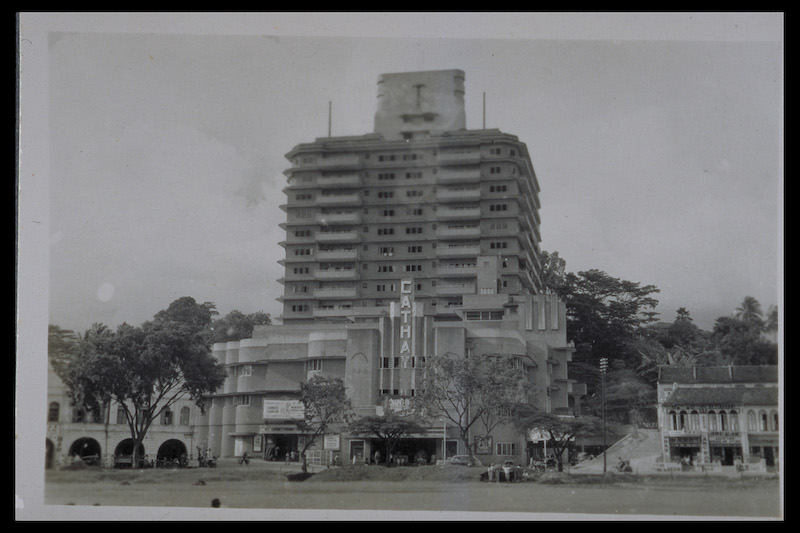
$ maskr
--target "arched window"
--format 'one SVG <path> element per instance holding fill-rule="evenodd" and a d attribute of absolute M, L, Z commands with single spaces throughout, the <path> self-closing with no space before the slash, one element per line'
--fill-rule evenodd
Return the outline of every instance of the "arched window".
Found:
<path fill-rule="evenodd" d="M 677 423 L 678 425 L 677 418 L 677 413 L 674 411 L 670 411 L 669 414 L 669 426 L 671 430 L 675 430 L 678 428 Z"/>
<path fill-rule="evenodd" d="M 709 431 L 717 431 L 718 429 L 718 420 L 717 415 L 715 411 L 711 410 L 712 411 L 708 411 L 709 429 Z"/>
<path fill-rule="evenodd" d="M 687 428 L 687 415 L 686 411 L 681 411 L 679 417 L 679 429 L 682 430 L 686 430 Z"/>
<path fill-rule="evenodd" d="M 753 410 L 749 410 L 747 414 L 747 426 L 749 431 L 756 431 L 758 427 L 757 422 L 756 414 Z"/>
<path fill-rule="evenodd" d="M 737 411 L 733 410 L 729 412 L 729 416 L 730 430 L 732 431 L 739 431 L 739 420 Z"/>
<path fill-rule="evenodd" d="M 720 411 L 719 415 L 720 425 L 720 430 L 723 431 L 727 431 L 728 429 L 728 416 L 726 412 L 724 411 Z"/>
<path fill-rule="evenodd" d="M 120 405 L 120 406 L 117 407 L 116 416 L 116 424 L 125 424 L 127 423 L 125 411 L 124 407 Z"/>
<path fill-rule="evenodd" d="M 699 415 L 698 411 L 694 410 L 690 413 L 689 418 L 690 430 L 695 432 L 700 430 L 700 424 Z"/>
<path fill-rule="evenodd" d="M 180 413 L 180 425 L 182 425 L 186 426 L 190 424 L 190 408 L 187 406 L 185 406 L 181 408 Z"/>
<path fill-rule="evenodd" d="M 173 415 L 169 408 L 167 408 L 162 411 L 161 418 L 161 424 L 164 425 L 172 425 L 173 421 Z"/>
<path fill-rule="evenodd" d="M 759 414 L 760 426 L 760 431 L 767 431 L 768 429 L 768 420 L 766 411 L 761 410 Z"/>
<path fill-rule="evenodd" d="M 774 431 L 779 431 L 779 421 L 778 412 L 776 411 L 772 411 L 771 416 L 772 425 L 771 430 Z"/>
<path fill-rule="evenodd" d="M 50 402 L 48 410 L 48 422 L 59 422 L 60 407 L 59 402 Z"/>

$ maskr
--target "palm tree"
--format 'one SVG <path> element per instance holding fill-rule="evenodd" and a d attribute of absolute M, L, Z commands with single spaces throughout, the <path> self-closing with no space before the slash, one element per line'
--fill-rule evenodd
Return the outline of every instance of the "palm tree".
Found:
<path fill-rule="evenodd" d="M 769 309 L 767 313 L 766 318 L 764 325 L 764 331 L 774 340 L 776 339 L 779 325 L 778 314 L 778 310 L 777 306 L 773 305 Z"/>
<path fill-rule="evenodd" d="M 736 310 L 735 317 L 745 322 L 763 325 L 763 315 L 760 303 L 752 296 L 746 296 L 740 306 Z"/>

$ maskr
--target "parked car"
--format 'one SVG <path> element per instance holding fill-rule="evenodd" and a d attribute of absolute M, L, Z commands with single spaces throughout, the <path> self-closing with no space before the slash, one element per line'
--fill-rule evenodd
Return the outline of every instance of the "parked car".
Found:
<path fill-rule="evenodd" d="M 445 460 L 445 464 L 458 465 L 469 465 L 469 455 L 455 455 Z"/>

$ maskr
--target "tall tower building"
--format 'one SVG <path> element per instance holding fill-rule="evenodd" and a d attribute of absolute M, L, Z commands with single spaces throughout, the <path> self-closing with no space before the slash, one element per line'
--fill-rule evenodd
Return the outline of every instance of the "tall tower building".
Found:
<path fill-rule="evenodd" d="M 362 136 L 326 137 L 298 145 L 285 156 L 292 164 L 287 170 L 286 203 L 280 207 L 286 211 L 284 264 L 283 323 L 344 321 L 387 305 L 397 292 L 401 280 L 412 279 L 415 302 L 424 306 L 425 315 L 449 315 L 463 309 L 465 295 L 534 295 L 540 292 L 539 186 L 526 145 L 515 136 L 493 129 L 466 130 L 463 70 L 442 70 L 386 74 L 379 76 L 374 132 Z"/>

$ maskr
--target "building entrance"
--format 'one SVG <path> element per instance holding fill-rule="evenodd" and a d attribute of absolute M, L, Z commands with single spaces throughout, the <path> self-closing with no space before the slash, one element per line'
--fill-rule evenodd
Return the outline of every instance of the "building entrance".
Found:
<path fill-rule="evenodd" d="M 266 461 L 286 461 L 288 452 L 290 461 L 296 461 L 299 456 L 299 436 L 290 434 L 266 434 L 266 444 L 263 449 L 263 456 Z"/>

